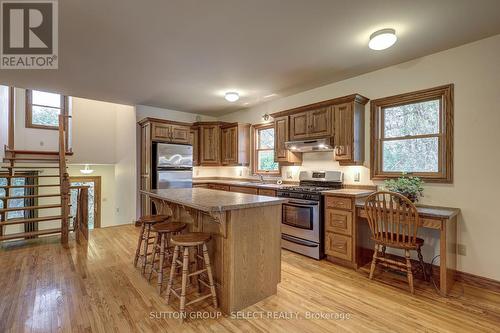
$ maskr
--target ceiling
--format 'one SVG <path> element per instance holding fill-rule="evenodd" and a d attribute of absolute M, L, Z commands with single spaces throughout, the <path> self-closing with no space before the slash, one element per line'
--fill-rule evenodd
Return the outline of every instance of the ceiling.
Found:
<path fill-rule="evenodd" d="M 28 88 L 35 88 L 81 97 L 133 105 L 140 104 L 217 116 L 290 94 L 347 78 L 500 33 L 500 1 L 496 0 L 281 0 L 147 0 L 65 0 L 59 2 L 59 70 L 0 70 L 0 83 Z M 388 27 L 396 29 L 399 38 L 394 47 L 383 51 L 372 51 L 367 46 L 368 38 L 374 31 Z M 223 93 L 230 90 L 240 91 L 241 99 L 231 104 L 223 99 Z"/>

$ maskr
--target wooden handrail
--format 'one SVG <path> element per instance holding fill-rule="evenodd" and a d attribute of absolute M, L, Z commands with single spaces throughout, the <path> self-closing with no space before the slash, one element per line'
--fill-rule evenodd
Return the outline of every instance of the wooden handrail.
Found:
<path fill-rule="evenodd" d="M 66 246 L 68 244 L 69 232 L 69 201 L 70 197 L 69 189 L 70 185 L 69 180 L 69 176 L 67 172 L 66 159 L 66 136 L 65 119 L 63 115 L 59 115 L 59 162 L 60 178 L 61 208 L 61 243 Z"/>

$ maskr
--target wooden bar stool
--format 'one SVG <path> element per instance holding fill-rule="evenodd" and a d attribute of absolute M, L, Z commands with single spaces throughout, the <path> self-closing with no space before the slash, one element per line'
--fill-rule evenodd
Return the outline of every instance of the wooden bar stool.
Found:
<path fill-rule="evenodd" d="M 193 232 L 191 233 L 179 234 L 171 237 L 171 243 L 175 246 L 167 289 L 166 296 L 166 301 L 168 305 L 171 293 L 180 299 L 181 322 L 183 322 L 185 315 L 185 306 L 212 297 L 214 308 L 218 307 L 216 294 L 209 256 L 206 244 L 211 238 L 209 233 Z M 200 283 L 211 289 L 209 293 L 186 303 L 186 290 L 188 277 L 196 276 L 198 287 Z M 194 247 L 198 249 L 195 258 L 199 268 L 204 262 L 205 268 L 199 269 L 194 272 L 189 273 L 189 249 Z M 173 287 L 173 283 L 175 272 L 177 267 L 182 267 L 182 276 L 180 294 L 179 289 L 175 290 Z M 208 283 L 200 278 L 200 274 L 206 272 L 208 277 Z M 183 261 L 178 260 L 181 247 L 183 250 Z M 199 255 L 199 247 L 202 247 L 203 256 Z"/>
<path fill-rule="evenodd" d="M 155 237 L 150 235 L 152 225 L 163 222 L 167 221 L 170 217 L 166 215 L 147 215 L 141 217 L 138 221 L 141 225 L 141 229 L 139 235 L 138 243 L 134 260 L 134 265 L 136 268 L 140 258 L 142 261 L 142 267 L 141 265 L 142 274 L 145 274 L 147 263 L 148 263 L 147 258 L 149 254 L 149 246 L 153 244 L 149 240 Z M 141 247 L 143 247 L 143 251 L 141 255 Z"/>
<path fill-rule="evenodd" d="M 170 250 L 169 237 L 178 233 L 185 229 L 187 225 L 185 223 L 177 222 L 165 222 L 161 223 L 158 223 L 152 226 L 152 231 L 156 232 L 156 236 L 153 248 L 152 262 L 151 267 L 149 274 L 148 280 L 150 280 L 154 271 L 157 275 L 158 283 L 158 291 L 161 295 L 163 280 L 163 271 L 165 264 L 165 259 L 171 256 L 173 254 Z M 156 256 L 159 255 L 158 265 L 155 269 Z M 167 262 L 168 265 L 168 259 Z"/>

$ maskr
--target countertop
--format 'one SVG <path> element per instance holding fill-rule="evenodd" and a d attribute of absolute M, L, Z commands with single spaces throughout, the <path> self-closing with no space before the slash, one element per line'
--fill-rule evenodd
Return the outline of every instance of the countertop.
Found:
<path fill-rule="evenodd" d="M 358 198 L 367 196 L 375 192 L 374 190 L 360 189 L 353 189 L 346 188 L 342 189 L 324 191 L 321 193 L 324 195 L 331 195 L 340 196 L 353 197 Z"/>
<path fill-rule="evenodd" d="M 267 196 L 256 195 L 234 192 L 230 192 L 214 190 L 202 188 L 183 188 L 179 189 L 156 189 L 140 192 L 146 194 L 151 197 L 182 205 L 206 212 L 217 212 L 265 206 L 278 205 L 287 202 L 287 199 Z"/>
<path fill-rule="evenodd" d="M 297 186 L 297 184 L 281 184 L 281 185 L 274 183 L 264 183 L 248 181 L 230 180 L 219 180 L 215 179 L 211 180 L 209 179 L 201 180 L 193 179 L 193 184 L 207 184 L 207 183 L 227 185 L 258 188 L 270 189 L 274 189 L 276 190 L 281 189 L 284 187 Z"/>
<path fill-rule="evenodd" d="M 435 217 L 445 219 L 450 219 L 461 213 L 459 208 L 448 207 L 432 206 L 415 204 L 420 217 Z M 356 208 L 364 208 L 364 203 L 365 205 L 366 198 L 357 198 L 356 201 Z"/>

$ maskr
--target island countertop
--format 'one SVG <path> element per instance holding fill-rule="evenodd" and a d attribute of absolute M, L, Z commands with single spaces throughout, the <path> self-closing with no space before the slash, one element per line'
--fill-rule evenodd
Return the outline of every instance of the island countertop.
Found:
<path fill-rule="evenodd" d="M 218 212 L 241 209 L 258 207 L 283 204 L 289 200 L 281 198 L 257 195 L 233 192 L 220 191 L 202 188 L 177 188 L 175 189 L 154 189 L 140 192 L 146 194 L 151 197 L 190 207 L 201 211 L 210 212 Z"/>

